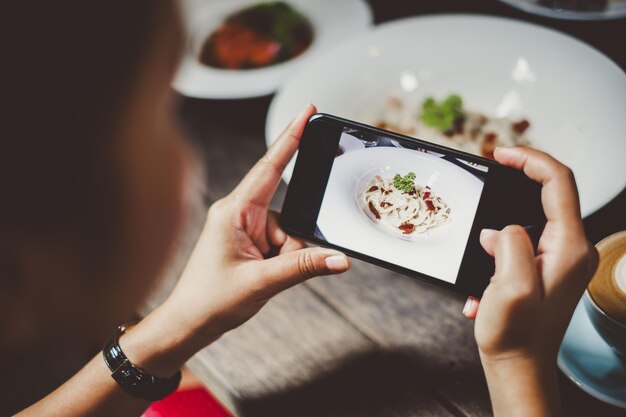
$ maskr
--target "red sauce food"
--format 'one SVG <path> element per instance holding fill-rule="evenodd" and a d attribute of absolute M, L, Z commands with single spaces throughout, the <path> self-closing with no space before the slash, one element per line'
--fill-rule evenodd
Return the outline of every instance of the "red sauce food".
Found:
<path fill-rule="evenodd" d="M 494 151 L 497 146 L 498 142 L 498 138 L 496 133 L 491 132 L 485 133 L 484 139 L 481 145 L 481 155 L 487 158 L 494 159 Z"/>
<path fill-rule="evenodd" d="M 523 134 L 530 126 L 530 122 L 524 119 L 520 121 L 513 123 L 512 126 L 513 131 L 518 134 Z"/>
<path fill-rule="evenodd" d="M 376 219 L 380 220 L 380 215 L 378 211 L 375 207 L 373 203 L 370 201 L 368 205 L 368 206 L 370 210 L 374 215 L 376 218 Z"/>
<path fill-rule="evenodd" d="M 289 60 L 303 53 L 311 44 L 313 40 L 313 29 L 308 19 L 292 7 L 281 1 L 267 3 L 262 3 L 243 10 L 227 18 L 223 24 L 214 32 L 210 35 L 203 45 L 199 57 L 200 62 L 211 67 L 226 69 L 251 69 L 265 67 Z"/>

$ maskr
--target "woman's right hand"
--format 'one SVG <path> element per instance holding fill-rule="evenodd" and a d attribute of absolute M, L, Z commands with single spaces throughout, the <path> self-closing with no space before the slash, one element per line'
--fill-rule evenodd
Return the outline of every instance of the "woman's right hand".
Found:
<path fill-rule="evenodd" d="M 507 226 L 502 231 L 483 230 L 480 239 L 483 249 L 495 258 L 496 270 L 480 301 L 474 298 L 469 298 L 463 311 L 467 317 L 476 320 L 475 335 L 494 404 L 494 411 L 498 414 L 498 403 L 506 408 L 501 413 L 511 415 L 511 405 L 505 406 L 501 401 L 524 396 L 525 389 L 518 390 L 516 394 L 501 392 L 522 379 L 527 382 L 525 390 L 532 389 L 532 380 L 538 377 L 546 389 L 527 395 L 538 400 L 543 396 L 556 398 L 544 398 L 551 412 L 542 413 L 540 408 L 526 409 L 526 415 L 554 415 L 558 397 L 550 383 L 556 381 L 556 358 L 561 341 L 574 310 L 597 266 L 597 251 L 586 239 L 582 223 L 575 181 L 571 170 L 547 154 L 530 148 L 497 148 L 494 156 L 499 163 L 524 171 L 527 176 L 542 184 L 542 202 L 547 222 L 535 254 L 530 238 L 521 226 Z M 532 399 L 527 399 L 526 404 L 532 403 Z"/>
<path fill-rule="evenodd" d="M 308 247 L 299 239 L 288 236 L 278 223 L 278 214 L 269 210 L 269 204 L 280 182 L 283 170 L 298 148 L 301 136 L 308 120 L 317 110 L 309 104 L 287 128 L 231 193 L 214 204 L 209 210 L 205 226 L 178 284 L 168 299 L 120 341 L 126 353 L 142 366 L 159 376 L 171 374 L 196 352 L 226 332 L 240 325 L 252 317 L 275 295 L 314 276 L 342 273 L 350 267 L 350 261 L 342 252 L 318 247 Z M 148 352 L 147 346 L 153 347 L 153 352 Z"/>

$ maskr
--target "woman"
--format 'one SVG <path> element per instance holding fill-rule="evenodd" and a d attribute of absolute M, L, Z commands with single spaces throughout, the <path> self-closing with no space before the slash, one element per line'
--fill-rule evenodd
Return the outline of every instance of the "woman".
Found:
<path fill-rule="evenodd" d="M 172 118 L 170 84 L 182 47 L 181 27 L 174 0 L 98 1 L 65 0 L 57 2 L 13 2 L 5 16 L 20 25 L 30 22 L 6 48 L 5 101 L 12 105 L 6 121 L 0 178 L 4 197 L 0 209 L 0 288 L 2 369 L 16 377 L 5 385 L 20 386 L 19 358 L 37 354 L 51 363 L 111 338 L 111 329 L 130 320 L 150 285 L 166 267 L 187 212 L 194 161 Z M 211 205 L 201 237 L 176 288 L 168 299 L 144 320 L 129 328 L 97 355 L 63 385 L 21 412 L 19 416 L 139 416 L 149 403 L 176 388 L 180 368 L 194 353 L 252 317 L 274 294 L 314 276 L 347 271 L 350 260 L 338 251 L 310 247 L 283 233 L 268 206 L 284 167 L 295 151 L 306 121 L 317 110 L 308 105 L 229 196 Z M 500 163 L 519 169 L 543 185 L 543 204 L 548 221 L 536 256 L 526 233 L 516 226 L 481 233 L 481 244 L 496 259 L 496 272 L 481 301 L 469 299 L 463 313 L 476 320 L 476 336 L 496 415 L 560 415 L 555 362 L 558 347 L 573 310 L 595 268 L 595 253 L 584 237 L 572 171 L 540 151 L 521 149 L 498 149 L 494 155 Z M 146 373 L 136 375 L 134 365 Z"/>

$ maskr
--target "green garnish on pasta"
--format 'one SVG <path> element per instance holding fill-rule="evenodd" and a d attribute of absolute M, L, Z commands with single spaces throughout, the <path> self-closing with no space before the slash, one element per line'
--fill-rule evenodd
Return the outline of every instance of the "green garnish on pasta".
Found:
<path fill-rule="evenodd" d="M 409 192 L 414 191 L 416 174 L 413 172 L 409 172 L 404 176 L 399 175 L 401 174 L 396 174 L 393 179 L 393 183 L 395 188 L 401 191 Z"/>

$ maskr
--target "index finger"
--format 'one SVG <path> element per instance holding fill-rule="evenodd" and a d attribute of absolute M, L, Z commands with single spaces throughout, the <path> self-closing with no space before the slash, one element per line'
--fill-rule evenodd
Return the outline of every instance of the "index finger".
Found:
<path fill-rule="evenodd" d="M 235 192 L 254 204 L 266 206 L 271 200 L 278 186 L 284 168 L 298 149 L 303 131 L 309 118 L 314 115 L 317 111 L 314 105 L 308 104 L 303 110 L 287 127 L 274 143 L 270 147 L 266 153 L 254 166 L 238 185 Z"/>
<path fill-rule="evenodd" d="M 495 159 L 501 164 L 521 170 L 530 178 L 542 184 L 541 198 L 545 215 L 548 222 L 559 224 L 566 228 L 565 230 L 583 233 L 578 194 L 572 170 L 547 154 L 532 148 L 520 147 L 514 148 L 497 148 L 494 153 Z"/>

